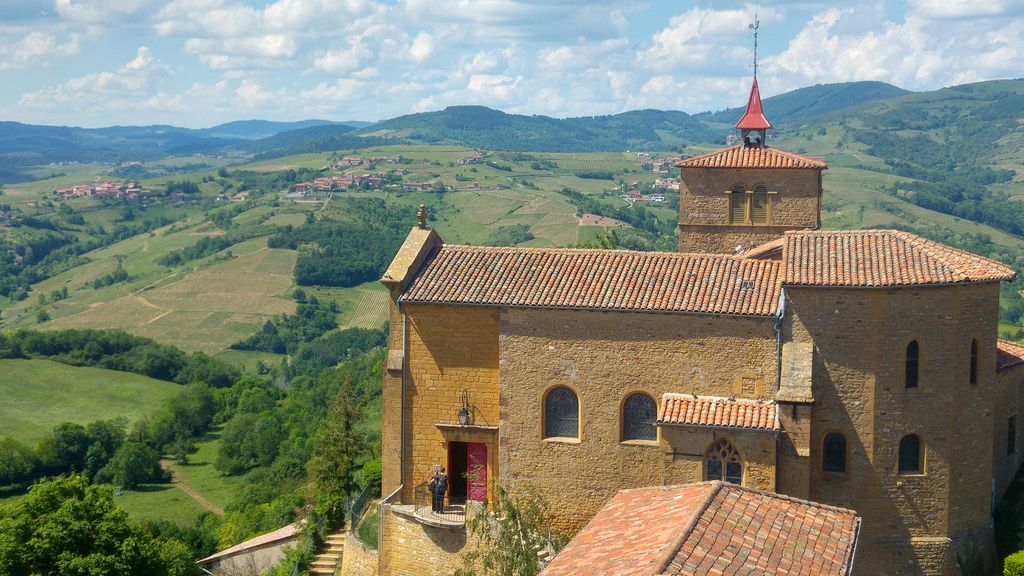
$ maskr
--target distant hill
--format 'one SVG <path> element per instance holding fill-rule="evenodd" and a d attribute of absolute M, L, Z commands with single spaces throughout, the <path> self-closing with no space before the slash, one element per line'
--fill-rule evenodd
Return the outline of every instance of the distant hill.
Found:
<path fill-rule="evenodd" d="M 330 124 L 303 128 L 283 132 L 261 139 L 234 146 L 237 150 L 257 155 L 258 158 L 269 158 L 302 153 L 340 150 L 392 144 L 400 141 L 392 139 L 370 136 L 353 135 L 354 127 L 340 124 Z"/>
<path fill-rule="evenodd" d="M 279 133 L 294 130 L 315 126 L 340 124 L 332 121 L 315 119 L 291 122 L 278 122 L 254 119 L 256 120 L 235 121 L 195 131 L 201 135 L 221 138 L 255 140 L 269 137 Z"/>
<path fill-rule="evenodd" d="M 721 130 L 709 127 L 684 112 L 652 110 L 638 110 L 615 115 L 559 119 L 546 116 L 532 116 L 509 114 L 481 106 L 452 106 L 440 111 L 408 115 L 381 122 L 358 132 L 364 135 L 400 138 L 409 141 L 427 143 L 459 143 L 480 148 L 532 151 L 596 151 L 665 148 L 687 143 L 717 140 L 722 136 Z"/>
<path fill-rule="evenodd" d="M 911 94 L 911 92 L 883 82 L 863 81 L 811 86 L 763 99 L 765 114 L 774 125 L 779 126 L 802 119 L 834 112 L 873 101 Z M 733 124 L 742 116 L 745 107 L 736 107 L 717 112 L 707 112 L 696 115 L 698 119 L 710 122 Z"/>

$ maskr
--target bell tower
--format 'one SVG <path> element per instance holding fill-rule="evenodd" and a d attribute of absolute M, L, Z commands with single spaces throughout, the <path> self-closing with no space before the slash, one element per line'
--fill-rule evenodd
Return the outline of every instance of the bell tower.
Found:
<path fill-rule="evenodd" d="M 740 131 L 740 145 L 680 161 L 674 165 L 680 169 L 680 198 L 679 251 L 684 252 L 738 254 L 780 238 L 786 230 L 819 229 L 822 188 L 822 172 L 828 167 L 824 161 L 768 146 L 768 131 L 773 127 L 764 112 L 757 79 L 757 35 L 759 24 L 756 19 L 750 27 L 754 32 L 754 75 L 745 111 L 734 127 Z"/>

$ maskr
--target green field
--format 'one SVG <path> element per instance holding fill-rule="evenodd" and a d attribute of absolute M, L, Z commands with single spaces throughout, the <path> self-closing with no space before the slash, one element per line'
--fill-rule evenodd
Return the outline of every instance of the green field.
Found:
<path fill-rule="evenodd" d="M 127 490 L 115 493 L 114 500 L 115 504 L 122 508 L 134 519 L 141 522 L 166 520 L 182 526 L 191 526 L 200 515 L 207 511 L 188 495 L 171 484 L 147 484 L 139 487 L 135 490 Z"/>
<path fill-rule="evenodd" d="M 189 463 L 184 465 L 175 463 L 171 464 L 172 469 L 176 472 L 181 481 L 187 484 L 214 505 L 223 509 L 230 503 L 242 485 L 242 476 L 225 476 L 215 469 L 214 464 L 220 444 L 220 430 L 216 429 L 209 432 L 196 442 L 196 452 L 189 455 Z"/>
<path fill-rule="evenodd" d="M 132 421 L 152 410 L 180 390 L 180 385 L 135 374 L 91 367 L 75 367 L 48 360 L 0 360 L 0 432 L 0 436 L 10 436 L 32 445 L 50 432 L 54 425 L 63 422 L 88 423 L 96 420 L 125 417 Z"/>

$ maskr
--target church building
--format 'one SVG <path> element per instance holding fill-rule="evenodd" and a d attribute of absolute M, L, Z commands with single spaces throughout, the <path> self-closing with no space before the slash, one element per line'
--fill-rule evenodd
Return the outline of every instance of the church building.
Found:
<path fill-rule="evenodd" d="M 471 501 L 486 501 L 495 480 L 513 491 L 530 486 L 549 502 L 558 529 L 574 535 L 622 489 L 678 485 L 713 480 L 852 510 L 862 519 L 853 573 L 867 575 L 957 575 L 957 557 L 993 555 L 992 510 L 1020 465 L 1018 416 L 1024 382 L 1024 348 L 997 338 L 1000 283 L 1015 277 L 1007 265 L 899 230 L 821 231 L 823 161 L 769 146 L 771 124 L 764 115 L 755 77 L 736 146 L 680 161 L 679 252 L 447 245 L 422 215 L 382 279 L 391 294 L 390 338 L 383 385 L 383 490 L 378 573 L 383 574 L 453 573 L 468 545 L 463 513 Z M 443 510 L 433 509 L 427 487 L 437 465 L 447 468 L 449 485 Z"/>

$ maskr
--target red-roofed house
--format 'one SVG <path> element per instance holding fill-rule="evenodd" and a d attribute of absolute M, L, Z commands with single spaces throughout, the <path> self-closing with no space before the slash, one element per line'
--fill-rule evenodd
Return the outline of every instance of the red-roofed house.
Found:
<path fill-rule="evenodd" d="M 461 523 L 470 500 L 486 501 L 493 480 L 510 487 L 531 486 L 550 503 L 553 529 L 575 534 L 622 489 L 718 481 L 855 511 L 863 519 L 856 574 L 956 574 L 956 557 L 993 554 L 992 507 L 1022 463 L 1020 414 L 1024 404 L 1024 347 L 997 340 L 1000 283 L 1015 277 L 1007 265 L 902 231 L 820 231 L 823 161 L 770 147 L 756 138 L 735 147 L 681 160 L 679 252 L 448 245 L 426 225 L 425 210 L 381 280 L 391 293 L 390 337 L 383 386 L 383 501 L 379 558 L 381 574 L 451 573 L 470 542 Z M 426 485 L 436 464 L 447 467 L 450 485 L 444 510 L 431 510 Z M 755 85 L 740 130 L 770 129 Z M 743 517 L 742 533 L 759 542 L 778 536 L 759 513 Z M 683 563 L 680 574 L 727 573 L 688 568 Z"/>

